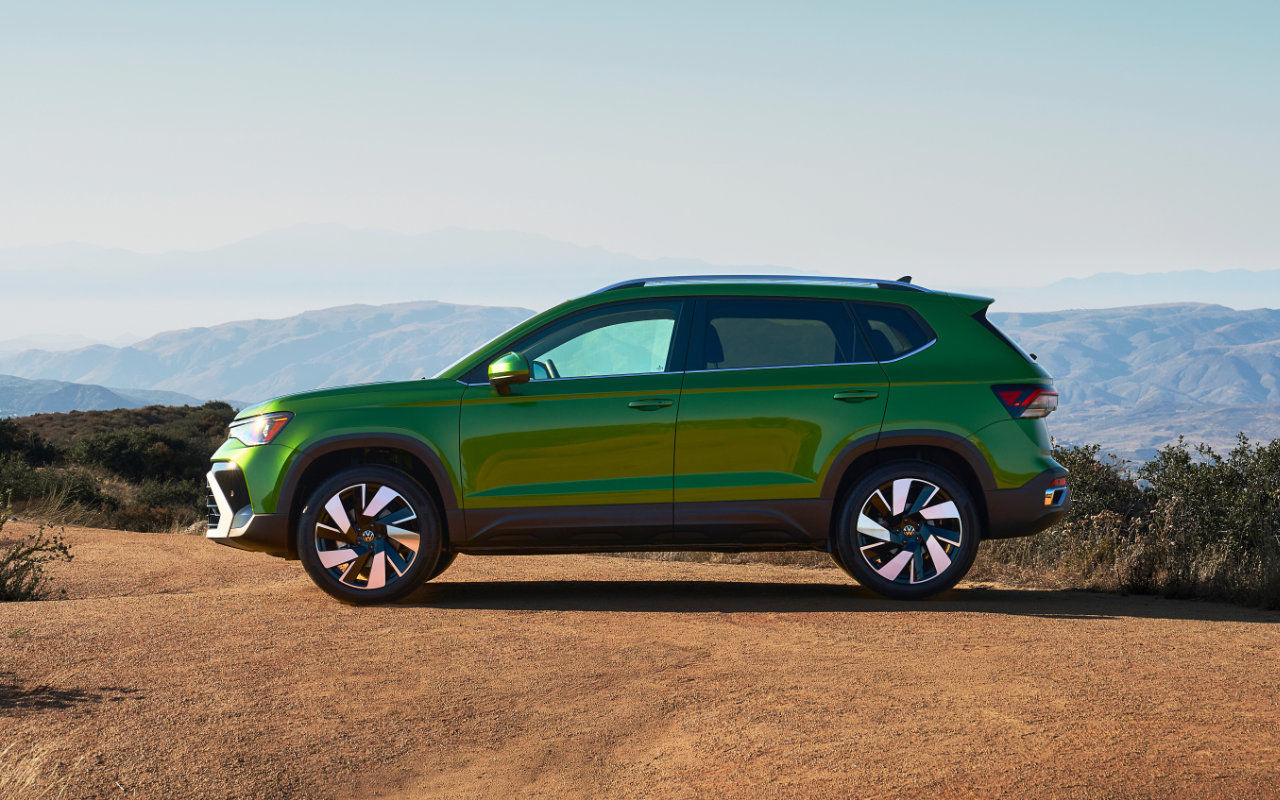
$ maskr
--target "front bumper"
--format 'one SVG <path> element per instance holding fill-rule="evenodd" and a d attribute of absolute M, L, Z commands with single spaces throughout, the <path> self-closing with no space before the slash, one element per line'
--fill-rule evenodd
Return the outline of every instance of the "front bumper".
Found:
<path fill-rule="evenodd" d="M 291 557 L 287 514 L 255 514 L 251 505 L 244 476 L 238 464 L 229 462 L 216 462 L 206 476 L 209 490 L 207 538 L 227 546 L 284 557 Z"/>
<path fill-rule="evenodd" d="M 1011 538 L 1035 534 L 1047 529 L 1060 520 L 1071 505 L 1070 489 L 1065 486 L 1056 487 L 1052 485 L 1055 479 L 1067 477 L 1067 470 L 1058 468 L 1044 471 L 1021 487 L 986 491 L 985 495 L 988 514 L 987 539 Z"/>

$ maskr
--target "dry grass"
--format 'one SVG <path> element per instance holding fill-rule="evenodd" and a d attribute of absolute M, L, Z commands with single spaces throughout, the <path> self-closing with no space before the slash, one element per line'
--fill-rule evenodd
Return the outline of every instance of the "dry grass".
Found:
<path fill-rule="evenodd" d="M 56 800 L 76 796 L 70 793 L 75 784 L 74 775 L 75 764 L 65 765 L 56 756 L 56 750 L 48 743 L 27 746 L 11 743 L 0 750 L 0 800 Z"/>
<path fill-rule="evenodd" d="M 1191 521 L 1193 513 L 1182 499 L 1161 500 L 1150 511 L 1133 517 L 1105 511 L 1069 521 L 1037 537 L 983 543 L 971 577 L 1016 585 L 1218 599 L 1270 608 L 1280 607 L 1280 544 L 1264 539 L 1251 548 L 1225 538 L 1215 541 L 1207 530 Z"/>

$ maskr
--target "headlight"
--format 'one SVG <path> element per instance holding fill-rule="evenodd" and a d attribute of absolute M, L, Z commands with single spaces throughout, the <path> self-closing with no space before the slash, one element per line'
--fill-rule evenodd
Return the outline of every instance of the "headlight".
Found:
<path fill-rule="evenodd" d="M 268 443 L 274 439 L 292 418 L 293 414 L 289 412 L 278 412 L 255 416 L 233 422 L 230 426 L 229 436 L 248 446 L 254 446 Z"/>

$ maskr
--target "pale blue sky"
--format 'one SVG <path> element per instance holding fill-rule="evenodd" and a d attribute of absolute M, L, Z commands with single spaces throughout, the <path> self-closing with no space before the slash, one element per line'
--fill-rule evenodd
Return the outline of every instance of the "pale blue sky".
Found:
<path fill-rule="evenodd" d="M 1042 283 L 1061 275 L 1195 268 L 1280 268 L 1280 2 L 525 3 L 421 2 L 14 3 L 0 1 L 0 247 L 74 241 L 152 251 L 207 248 L 280 226 L 319 221 L 416 233 L 448 226 L 521 230 L 644 256 L 683 256 L 723 263 L 768 263 L 854 274 L 925 273 L 975 283 Z"/>

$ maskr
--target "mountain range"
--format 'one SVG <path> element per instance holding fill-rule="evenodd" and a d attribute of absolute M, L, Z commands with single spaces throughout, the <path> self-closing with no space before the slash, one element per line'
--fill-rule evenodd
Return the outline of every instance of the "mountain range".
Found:
<path fill-rule="evenodd" d="M 749 273 L 793 274 L 815 270 L 772 265 L 717 264 L 682 258 L 646 259 L 601 248 L 573 244 L 530 233 L 449 228 L 413 235 L 381 230 L 354 230 L 331 223 L 273 230 L 225 245 L 202 250 L 145 253 L 73 243 L 0 249 L 0 283 L 7 297 L 22 298 L 0 314 L 0 352 L 17 350 L 16 338 L 43 349 L 67 349 L 66 332 L 116 344 L 124 334 L 216 325 L 230 319 L 279 318 L 314 309 L 353 304 L 381 305 L 420 297 L 461 304 L 501 305 L 540 309 L 619 280 L 653 275 Z M 1280 307 L 1280 270 L 1193 271 L 1140 275 L 1107 272 L 1083 278 L 1046 279 L 1043 286 L 1026 286 L 1025 275 L 1039 275 L 1033 263 L 1015 282 L 990 287 L 955 283 L 944 266 L 915 276 L 920 284 L 998 297 L 998 310 L 1033 311 L 1170 302 L 1210 302 L 1237 308 Z M 851 263 L 841 274 L 897 278 L 872 265 Z"/>
<path fill-rule="evenodd" d="M 14 297 L 24 298 L 0 317 L 0 338 L 47 332 L 50 320 L 75 320 L 74 326 L 64 324 L 55 330 L 72 329 L 107 341 L 128 330 L 160 330 L 215 325 L 230 319 L 283 317 L 314 309 L 353 304 L 379 305 L 426 297 L 448 302 L 544 308 L 615 282 L 639 276 L 738 272 L 794 274 L 796 270 L 774 266 L 715 265 L 691 259 L 647 259 L 513 231 L 481 231 L 450 228 L 414 235 L 378 230 L 355 230 L 329 224 L 282 228 L 209 250 L 144 253 L 72 243 L 45 246 L 0 249 L 0 278 Z"/>
<path fill-rule="evenodd" d="M 1102 444 L 1125 456 L 1146 459 L 1158 446 L 1183 436 L 1221 448 L 1229 447 L 1241 431 L 1254 439 L 1280 438 L 1280 309 L 1237 310 L 1217 305 L 1186 303 L 1122 308 L 1015 314 L 990 314 L 991 319 L 1050 371 L 1061 394 L 1061 407 L 1051 418 L 1050 431 L 1065 441 Z"/>
<path fill-rule="evenodd" d="M 81 383 L 107 383 L 182 392 L 210 399 L 224 399 L 238 405 L 308 388 L 375 381 L 402 380 L 431 375 L 533 313 L 527 309 L 460 305 L 426 301 L 373 306 L 353 305 L 311 311 L 283 319 L 254 319 L 163 333 L 128 347 L 93 346 L 65 352 L 32 350 L 0 357 L 0 372 Z"/>
<path fill-rule="evenodd" d="M 8 375 L 0 375 L 0 417 L 23 416 L 37 413 L 100 410 L 138 407 L 155 404 L 172 405 L 199 405 L 202 401 L 182 393 L 154 390 L 114 389 L 97 385 L 38 379 L 30 380 Z"/>
<path fill-rule="evenodd" d="M 1012 311 L 1052 311 L 1066 309 L 1118 308 L 1133 305 L 1150 305 L 1201 302 L 1239 309 L 1280 308 L 1280 270 L 1258 270 L 1230 269 L 1217 271 L 1197 270 L 1138 274 L 1119 272 L 1103 272 L 1084 277 L 1062 278 L 1038 287 L 1002 286 L 960 286 L 951 288 L 970 293 L 997 298 L 997 308 Z"/>
<path fill-rule="evenodd" d="M 1219 447 L 1229 446 L 1239 431 L 1260 439 L 1280 438 L 1280 309 L 1236 310 L 1222 306 L 1189 303 L 1088 310 L 991 314 L 993 320 L 1054 375 L 1063 400 L 1050 422 L 1051 431 L 1065 442 L 1097 442 L 1126 457 L 1147 458 L 1152 449 L 1181 435 Z M 180 392 L 204 399 L 232 399 L 234 405 L 310 388 L 370 381 L 411 379 L 430 375 L 533 313 L 527 308 L 463 305 L 426 301 L 373 306 L 351 305 L 312 311 L 282 319 L 249 320 L 159 334 L 130 347 L 94 346 L 66 352 L 32 350 L 0 357 L 0 372 L 31 378 Z M 5 407 L 4 388 L 0 385 L 0 407 Z"/>

